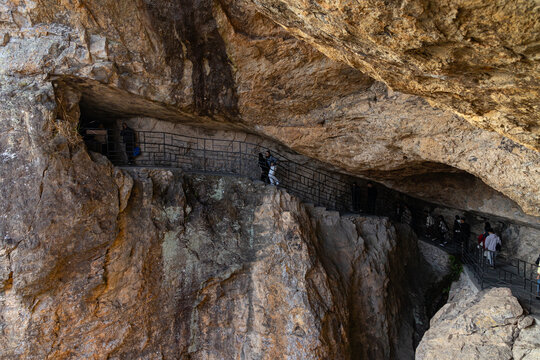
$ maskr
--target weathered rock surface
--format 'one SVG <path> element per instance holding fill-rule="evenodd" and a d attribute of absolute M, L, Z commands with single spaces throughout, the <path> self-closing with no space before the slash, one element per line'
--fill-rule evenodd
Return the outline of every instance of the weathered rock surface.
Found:
<path fill-rule="evenodd" d="M 466 171 L 515 201 L 528 214 L 539 216 L 540 158 L 538 154 L 494 132 L 475 128 L 460 117 L 433 107 L 421 98 L 392 91 L 364 74 L 342 63 L 332 61 L 257 12 L 266 2 L 192 1 L 179 2 L 158 0 L 135 3 L 124 1 L 87 1 L 83 5 L 49 0 L 31 4 L 3 0 L 0 34 L 4 34 L 4 46 L 0 47 L 0 74 L 8 76 L 1 83 L 12 94 L 28 89 L 25 85 L 46 79 L 77 87 L 81 93 L 82 109 L 96 116 L 146 116 L 216 128 L 239 128 L 273 138 L 301 153 L 340 167 L 354 174 L 373 177 L 396 187 L 401 177 L 445 172 Z M 452 98 L 457 91 L 463 97 L 480 93 L 487 100 L 489 96 L 470 88 L 469 75 L 452 77 L 452 83 L 468 80 L 451 91 L 436 92 Z M 503 109 L 492 110 L 493 127 L 498 127 Z M 396 72 L 403 83 L 414 84 L 409 75 Z M 536 93 L 529 87 L 524 96 L 526 103 Z M 516 127 L 524 127 L 522 118 L 516 118 Z M 523 137 L 535 133 L 532 124 Z M 399 37 L 398 44 L 407 47 L 405 38 Z M 349 16 L 356 17 L 361 9 L 353 9 Z M 380 4 L 382 17 L 389 6 Z M 521 92 L 517 92 L 508 99 L 513 102 Z M 384 58 L 388 54 L 375 50 Z M 521 59 L 516 66 L 521 72 Z M 377 67 L 382 72 L 389 70 Z"/>
<path fill-rule="evenodd" d="M 9 271 L 0 273 L 0 315 L 2 319 L 0 357 L 5 358 L 185 358 L 198 359 L 249 358 L 342 359 L 368 357 L 376 359 L 412 358 L 414 346 L 422 333 L 415 321 L 427 321 L 426 315 L 411 316 L 411 308 L 421 314 L 423 303 L 410 301 L 410 295 L 422 297 L 422 289 L 411 286 L 412 272 L 420 267 L 415 251 L 415 238 L 407 228 L 394 228 L 387 219 L 361 217 L 341 218 L 338 214 L 318 208 L 307 210 L 297 200 L 282 191 L 246 180 L 205 176 L 184 177 L 181 173 L 162 170 L 139 170 L 128 173 L 115 171 L 98 154 L 94 163 L 80 151 L 74 165 L 67 160 L 47 170 L 35 225 L 23 237 L 14 231 L 17 225 L 16 216 L 3 221 L 3 247 L 0 265 Z M 97 182 L 102 182 L 104 198 L 91 191 Z M 78 205 L 73 214 L 53 209 Z M 427 285 L 429 278 L 422 283 L 415 274 L 415 285 Z M 84 180 L 80 176 L 89 172 L 95 175 Z M 130 194 L 126 208 L 124 194 Z M 54 175 L 66 171 L 69 175 Z"/>
<path fill-rule="evenodd" d="M 350 37 L 318 38 L 319 32 L 332 33 L 340 28 L 341 1 L 312 14 L 331 25 L 298 33 L 308 22 L 303 14 L 267 10 L 272 1 L 149 0 L 31 1 L 0 0 L 0 271 L 0 357 L 8 359 L 81 358 L 180 358 L 203 359 L 240 358 L 411 358 L 426 324 L 423 290 L 434 278 L 408 275 L 426 273 L 409 230 L 375 218 L 343 218 L 320 209 L 307 209 L 288 194 L 245 181 L 204 177 L 189 177 L 166 171 L 142 171 L 129 174 L 111 167 L 106 158 L 88 155 L 77 134 L 78 117 L 108 118 L 144 116 L 216 129 L 236 129 L 264 135 L 307 155 L 409 192 L 432 197 L 446 184 L 418 180 L 438 173 L 471 173 L 505 196 L 486 191 L 491 202 L 478 198 L 468 201 L 469 189 L 438 201 L 534 223 L 537 219 L 523 214 L 506 195 L 532 216 L 540 216 L 540 157 L 538 147 L 536 30 L 537 6 L 525 14 L 528 2 L 483 5 L 477 14 L 464 2 L 459 13 L 454 2 L 447 3 L 451 18 L 430 16 L 442 8 L 433 2 L 373 3 L 378 8 L 355 6 L 347 16 L 354 18 L 367 12 L 366 23 L 353 22 Z M 511 300 L 504 316 L 489 315 L 505 343 L 493 349 L 507 355 L 511 339 L 515 358 L 529 352 L 538 337 Z M 365 60 L 359 49 L 386 22 L 390 40 L 370 40 Z M 521 14 L 494 30 L 490 20 L 476 21 L 486 14 L 505 21 L 513 11 Z M 482 129 L 447 111 L 435 108 L 414 93 L 463 115 Z M 298 19 L 285 30 L 257 12 L 257 8 L 279 21 Z M 507 26 L 521 27 L 520 33 L 509 31 L 507 42 L 501 40 Z M 328 55 L 330 59 L 291 35 L 302 37 Z M 449 32 L 447 44 L 438 36 L 429 41 L 430 34 Z M 394 92 L 373 77 L 409 94 Z M 391 8 L 400 21 L 387 18 Z M 419 29 L 397 27 L 415 23 Z M 461 182 L 449 182 L 459 192 Z M 452 20 L 441 28 L 440 18 Z M 485 66 L 488 57 L 497 65 Z M 295 3 L 287 0 L 281 10 Z"/>
<path fill-rule="evenodd" d="M 425 260 L 430 264 L 434 276 L 436 276 L 440 280 L 449 274 L 451 270 L 451 265 L 449 257 L 449 254 L 444 251 L 438 247 L 428 243 L 419 240 L 418 245 L 420 252 Z"/>
<path fill-rule="evenodd" d="M 434 103 L 454 110 L 478 126 L 498 132 L 532 148 L 540 149 L 539 93 L 538 41 L 540 37 L 540 9 L 535 1 L 496 1 L 488 3 L 473 1 L 444 1 L 418 0 L 396 1 L 369 0 L 353 3 L 346 1 L 253 0 L 258 9 L 282 25 L 292 33 L 312 44 L 331 58 L 348 63 L 375 78 L 383 80 L 394 89 L 422 96 Z"/>
<path fill-rule="evenodd" d="M 493 288 L 480 293 L 464 272 L 459 280 L 452 287 L 448 304 L 442 307 L 436 315 L 432 318 L 430 328 L 425 334 L 420 344 L 416 350 L 416 359 L 524 359 L 528 360 L 537 359 L 540 355 L 540 326 L 537 319 L 525 315 L 522 308 L 509 289 L 505 288 Z"/>
<path fill-rule="evenodd" d="M 528 227 L 520 227 L 510 223 L 502 232 L 503 239 L 507 239 L 504 250 L 512 256 L 529 262 L 530 264 L 534 264 L 540 253 L 540 229 Z"/>
<path fill-rule="evenodd" d="M 37 81 L 21 85 L 26 91 L 16 93 L 3 86 L 0 131 L 0 150 L 2 166 L 0 206 L 4 209 L 0 224 L 0 349 L 2 358 L 169 358 L 222 358 L 249 357 L 344 358 L 363 353 L 380 359 L 402 352 L 412 357 L 414 342 L 418 341 L 427 318 L 422 313 L 421 301 L 409 301 L 409 292 L 421 299 L 420 286 L 410 286 L 404 269 L 415 269 L 414 239 L 406 229 L 396 231 L 388 221 L 373 218 L 341 219 L 337 214 L 304 209 L 298 200 L 270 187 L 259 188 L 247 180 L 195 177 L 186 182 L 181 175 L 163 171 L 144 171 L 130 175 L 114 169 L 106 159 L 98 155 L 88 156 L 76 134 L 77 118 L 68 115 L 77 112 L 76 95 L 62 96 L 62 119 L 56 119 L 53 86 Z M 342 242 L 340 254 L 331 255 L 338 241 Z"/>
<path fill-rule="evenodd" d="M 503 221 L 510 219 L 517 223 L 528 224 L 540 229 L 540 221 L 538 217 L 525 214 L 518 204 L 499 192 L 488 186 L 478 178 L 464 173 L 439 173 L 408 176 L 400 179 L 390 179 L 383 182 L 391 188 L 396 188 L 405 193 L 412 194 L 416 197 L 433 203 L 461 210 L 492 215 L 499 218 Z"/>
<path fill-rule="evenodd" d="M 412 356 L 414 342 L 419 340 L 425 315 L 413 317 L 406 293 L 420 289 L 407 283 L 406 270 L 415 264 L 414 238 L 404 230 L 395 230 L 388 221 L 372 218 L 342 220 L 335 214 L 306 210 L 299 201 L 276 189 L 233 178 L 192 177 L 186 180 L 179 174 L 166 171 L 142 171 L 131 174 L 116 170 L 101 155 L 88 155 L 76 134 L 77 121 L 69 114 L 78 111 L 68 95 L 61 101 L 64 119 L 55 120 L 52 87 L 36 81 L 24 85 L 26 90 L 17 96 L 4 92 L 5 106 L 1 108 L 0 150 L 2 165 L 0 206 L 4 209 L 0 224 L 0 358 L 190 358 L 194 359 L 247 358 L 348 358 L 357 353 L 379 358 L 395 357 L 399 350 Z M 350 255 L 345 259 L 325 254 L 340 237 L 330 237 L 315 229 L 331 217 L 336 234 L 348 233 L 342 251 Z M 377 298 L 365 298 L 366 293 L 377 294 Z"/>

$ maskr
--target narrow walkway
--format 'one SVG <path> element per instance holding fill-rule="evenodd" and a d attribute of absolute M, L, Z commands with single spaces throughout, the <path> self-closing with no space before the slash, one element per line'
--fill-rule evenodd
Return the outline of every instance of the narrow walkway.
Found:
<path fill-rule="evenodd" d="M 260 178 L 261 170 L 258 165 L 259 154 L 270 150 L 278 165 L 276 175 L 280 182 L 280 187 L 297 196 L 305 203 L 310 203 L 343 213 L 353 213 L 352 179 L 290 160 L 284 156 L 260 145 L 242 141 L 195 137 L 154 131 L 135 131 L 135 144 L 139 149 L 140 155 L 130 161 L 130 165 L 126 165 L 128 161 L 119 131 L 100 129 L 86 129 L 86 133 L 99 131 L 104 138 L 99 142 L 92 138 L 85 140 L 88 146 L 97 145 L 97 151 L 103 153 L 117 166 L 138 167 L 179 168 L 187 172 L 220 175 L 229 175 L 247 177 L 255 180 Z M 498 266 L 494 269 L 488 267 L 485 258 L 475 246 L 466 253 L 460 245 L 452 243 L 443 245 L 420 237 L 420 240 L 436 245 L 445 251 L 460 258 L 465 265 L 473 271 L 482 288 L 501 286 L 508 286 L 528 310 L 540 315 L 540 301 L 536 299 L 536 266 L 519 260 L 498 258 Z"/>
<path fill-rule="evenodd" d="M 480 250 L 475 247 L 465 252 L 461 245 L 451 242 L 444 244 L 437 240 L 431 240 L 424 237 L 419 237 L 419 240 L 439 248 L 446 252 L 459 258 L 463 264 L 474 276 L 477 283 L 481 289 L 485 289 L 495 287 L 507 287 L 511 289 L 512 293 L 529 312 L 536 315 L 540 315 L 540 300 L 535 298 L 537 297 L 536 288 L 537 284 L 536 279 L 536 265 L 518 259 L 506 258 L 502 255 L 498 255 L 495 262 L 495 267 L 490 267 L 486 259 L 483 255 Z"/>
<path fill-rule="evenodd" d="M 304 201 L 338 211 L 350 211 L 352 206 L 351 179 L 346 175 L 340 175 L 324 169 L 314 167 L 309 163 L 300 163 L 260 145 L 243 141 L 197 137 L 154 131 L 134 131 L 135 142 L 128 147 L 132 149 L 137 147 L 139 155 L 128 160 L 125 146 L 119 131 L 108 129 L 85 129 L 85 141 L 89 149 L 103 153 L 115 166 L 180 168 L 187 172 L 198 172 L 208 174 L 241 176 L 256 179 L 261 178 L 261 169 L 259 165 L 259 154 L 265 154 L 268 150 L 277 162 L 277 177 L 281 186 Z M 100 132 L 100 142 L 95 137 L 94 132 Z"/>

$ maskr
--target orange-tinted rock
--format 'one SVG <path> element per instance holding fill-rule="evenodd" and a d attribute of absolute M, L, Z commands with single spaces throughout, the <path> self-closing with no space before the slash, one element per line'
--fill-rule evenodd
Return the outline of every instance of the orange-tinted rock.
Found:
<path fill-rule="evenodd" d="M 341 1 L 262 0 L 253 3 L 259 10 L 282 25 L 290 32 L 319 49 L 329 57 L 346 63 L 388 84 L 393 89 L 422 96 L 434 104 L 455 111 L 477 126 L 494 131 L 536 150 L 540 149 L 539 116 L 538 49 L 536 45 L 540 35 L 539 9 L 535 1 L 497 1 L 486 3 L 475 1 L 441 1 L 423 0 L 395 1 L 369 0 L 357 2 Z"/>

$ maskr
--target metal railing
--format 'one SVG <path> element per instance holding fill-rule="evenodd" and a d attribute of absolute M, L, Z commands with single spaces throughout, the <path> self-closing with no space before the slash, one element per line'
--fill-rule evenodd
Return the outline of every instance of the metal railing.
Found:
<path fill-rule="evenodd" d="M 519 299 L 521 304 L 531 313 L 540 314 L 540 302 L 535 298 L 539 296 L 537 278 L 538 265 L 519 259 L 505 256 L 499 252 L 490 251 L 472 242 L 456 242 L 452 241 L 443 245 L 438 240 L 434 242 L 421 236 L 422 241 L 436 245 L 445 251 L 458 257 L 465 266 L 470 270 L 480 286 L 482 290 L 487 288 L 496 287 L 509 287 L 512 291 L 513 295 Z M 492 265 L 489 259 L 492 255 L 493 263 Z"/>
<path fill-rule="evenodd" d="M 333 210 L 344 211 L 352 211 L 351 184 L 333 173 L 295 162 L 272 150 L 257 144 L 243 141 L 196 137 L 163 132 L 145 131 L 135 131 L 135 143 L 130 145 L 130 150 L 135 146 L 140 147 L 140 153 L 129 166 L 180 168 L 188 172 L 198 172 L 225 175 L 234 175 L 257 179 L 261 178 L 261 170 L 258 165 L 258 153 L 270 151 L 277 160 L 277 177 L 281 186 L 304 201 Z M 509 286 L 517 297 L 524 303 L 530 312 L 538 312 L 533 301 L 536 296 L 536 265 L 521 260 L 503 257 L 499 254 L 495 260 L 501 265 L 493 269 L 489 267 L 485 251 L 469 244 L 450 242 L 441 248 L 448 252 L 461 258 L 462 262 L 470 268 L 482 287 L 499 286 Z M 83 129 L 83 136 L 89 149 L 104 154 L 116 165 L 128 165 L 129 159 L 119 130 L 101 129 Z M 421 236 L 421 240 L 432 243 Z"/>
<path fill-rule="evenodd" d="M 135 131 L 135 144 L 129 144 L 130 148 L 136 146 L 140 148 L 140 154 L 130 164 L 120 131 L 107 129 L 82 129 L 83 136 L 89 149 L 104 154 L 114 165 L 124 165 L 148 167 L 167 167 L 180 168 L 188 172 L 199 172 L 226 175 L 235 175 L 247 177 L 254 179 L 260 179 L 261 173 L 258 163 L 258 153 L 269 151 L 277 161 L 277 167 L 276 176 L 279 181 L 279 185 L 306 202 L 332 210 L 345 211 L 350 211 L 352 205 L 351 184 L 335 174 L 296 162 L 270 149 L 260 145 L 243 141 L 196 137 L 163 132 L 147 131 Z"/>
<path fill-rule="evenodd" d="M 474 274 L 479 280 L 482 289 L 497 286 L 503 286 L 511 288 L 513 293 L 531 313 L 539 313 L 540 309 L 540 303 L 535 298 L 540 295 L 537 290 L 537 265 L 520 259 L 505 256 L 497 252 L 488 250 L 481 247 L 475 247 L 467 252 L 463 252 L 462 258 L 465 264 L 469 265 Z M 490 256 L 493 260 L 493 264 L 489 261 Z"/>

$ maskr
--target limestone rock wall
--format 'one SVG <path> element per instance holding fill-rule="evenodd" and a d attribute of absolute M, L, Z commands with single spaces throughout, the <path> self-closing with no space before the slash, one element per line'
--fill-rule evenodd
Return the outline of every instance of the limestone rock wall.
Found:
<path fill-rule="evenodd" d="M 8 263 L 10 284 L 1 289 L 2 357 L 23 357 L 28 359 L 93 357 L 98 358 L 188 358 L 198 359 L 291 357 L 300 359 L 357 358 L 359 349 L 375 358 L 395 357 L 397 339 L 401 334 L 394 323 L 409 328 L 398 315 L 409 305 L 396 300 L 401 289 L 392 285 L 400 277 L 398 269 L 388 262 L 397 247 L 398 237 L 390 224 L 377 218 L 342 220 L 324 212 L 310 215 L 297 200 L 273 188 L 233 178 L 189 177 L 167 171 L 143 171 L 129 175 L 121 172 L 109 175 L 119 185 L 111 184 L 111 203 L 99 205 L 112 214 L 82 213 L 84 219 L 95 219 L 94 214 L 112 218 L 115 229 L 86 228 L 60 243 L 45 238 L 36 244 L 37 248 L 48 247 L 49 256 L 45 258 L 36 248 L 29 248 L 24 241 L 2 258 L 2 266 Z M 341 250 L 353 256 L 345 259 L 338 257 L 323 258 L 319 251 L 330 249 L 339 236 L 328 237 L 312 228 L 313 224 L 327 223 L 325 216 L 341 222 L 337 229 L 348 229 L 350 235 Z M 323 262 L 334 265 L 348 270 L 328 276 Z M 130 194 L 129 204 L 122 210 L 120 194 Z M 71 227 L 65 216 L 56 219 L 64 229 Z M 63 199 L 65 204 L 84 202 L 84 198 Z M 404 348 L 411 352 L 413 344 L 405 343 Z M 102 243 L 89 243 L 101 235 Z M 112 170 L 105 163 L 100 170 Z M 23 259 L 33 262 L 31 269 Z M 53 206 L 44 202 L 43 207 Z"/>
<path fill-rule="evenodd" d="M 383 80 L 394 89 L 423 96 L 436 104 L 457 112 L 478 126 L 496 131 L 534 149 L 539 149 L 538 85 L 538 50 L 536 45 L 540 35 L 540 9 L 535 1 L 495 1 L 487 3 L 476 1 L 453 1 L 415 0 L 396 1 L 368 0 L 358 2 L 340 1 L 257 0 L 253 3 L 259 10 L 285 27 L 288 31 L 305 40 L 332 58 L 348 63 L 375 78 Z"/>
<path fill-rule="evenodd" d="M 522 308 L 516 298 L 512 296 L 510 289 L 504 288 L 495 288 L 480 292 L 464 272 L 459 280 L 452 287 L 448 304 L 442 307 L 436 315 L 432 318 L 430 327 L 416 350 L 416 359 L 450 359 L 463 358 L 486 359 L 516 359 L 531 360 L 540 357 L 540 327 L 538 318 L 525 315 Z"/>
<path fill-rule="evenodd" d="M 415 239 L 408 229 L 395 228 L 387 220 L 374 218 L 341 219 L 337 214 L 307 207 L 281 190 L 240 179 L 185 175 L 163 170 L 118 171 L 102 155 L 88 155 L 76 134 L 76 122 L 54 118 L 50 87 L 42 83 L 30 83 L 32 96 L 6 96 L 11 107 L 3 108 L 0 138 L 2 168 L 0 205 L 3 209 L 0 233 L 0 357 L 36 359 L 107 358 L 186 358 L 199 359 L 288 357 L 306 359 L 332 358 L 346 359 L 365 354 L 382 359 L 395 357 L 401 351 L 412 359 L 413 339 L 422 333 L 416 322 L 426 321 L 425 317 L 412 318 L 410 308 L 422 309 L 422 302 L 408 301 L 407 291 L 413 291 L 407 275 L 416 262 Z M 41 99 L 40 105 L 26 109 L 23 104 Z M 78 111 L 65 99 L 65 112 Z"/>
<path fill-rule="evenodd" d="M 348 309 L 349 339 L 353 359 L 383 359 L 396 358 L 405 359 L 414 357 L 413 351 L 426 328 L 430 314 L 426 302 L 426 293 L 431 286 L 439 281 L 433 268 L 419 255 L 416 237 L 408 226 L 392 225 L 388 219 L 355 216 L 341 217 L 336 212 L 326 212 L 316 208 L 310 210 L 317 235 L 322 262 L 330 277 L 340 285 L 339 291 L 345 298 L 345 303 Z"/>
<path fill-rule="evenodd" d="M 307 209 L 287 194 L 247 182 L 204 177 L 187 178 L 170 172 L 139 172 L 130 175 L 112 168 L 106 159 L 87 154 L 76 132 L 81 111 L 96 117 L 144 116 L 220 129 L 238 129 L 269 137 L 309 157 L 418 193 L 424 191 L 407 183 L 427 174 L 467 171 L 518 203 L 532 217 L 540 214 L 538 134 L 535 42 L 538 9 L 527 2 L 487 4 L 478 10 L 474 2 L 440 4 L 418 1 L 396 3 L 366 2 L 348 10 L 341 2 L 315 4 L 290 1 L 95 0 L 86 2 L 0 0 L 0 291 L 0 358 L 190 358 L 194 359 L 295 357 L 300 358 L 409 357 L 425 326 L 421 289 L 433 279 L 409 277 L 424 266 L 415 256 L 414 239 L 408 230 L 374 218 L 345 219 L 317 209 Z M 417 95 L 462 115 L 480 129 L 453 113 L 434 107 Z M 504 26 L 479 21 L 480 17 L 499 19 Z M 501 212 L 527 219 L 511 206 Z M 465 204 L 488 212 L 493 205 Z M 365 21 L 344 26 L 348 17 Z M 257 11 L 286 26 L 285 30 Z M 400 92 L 395 92 L 377 80 L 382 80 Z M 512 309 L 511 319 L 522 315 Z M 449 12 L 450 18 L 432 15 Z"/>
<path fill-rule="evenodd" d="M 347 310 L 331 292 L 331 285 L 313 249 L 313 236 L 306 213 L 299 210 L 299 202 L 268 187 L 266 205 L 250 183 L 229 179 L 192 178 L 189 183 L 169 171 L 142 172 L 134 175 L 135 182 L 128 174 L 113 171 L 107 161 L 97 155 L 95 163 L 81 150 L 58 164 L 57 154 L 52 155 L 46 178 L 34 185 L 41 194 L 34 223 L 21 234 L 17 232 L 18 218 L 25 216 L 15 208 L 8 208 L 2 230 L 0 313 L 2 319 L 0 357 L 36 359 L 53 358 L 198 358 L 213 359 L 245 357 L 346 358 L 348 352 L 342 312 Z"/>

